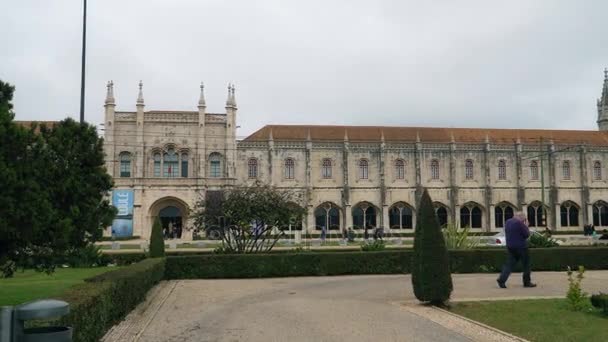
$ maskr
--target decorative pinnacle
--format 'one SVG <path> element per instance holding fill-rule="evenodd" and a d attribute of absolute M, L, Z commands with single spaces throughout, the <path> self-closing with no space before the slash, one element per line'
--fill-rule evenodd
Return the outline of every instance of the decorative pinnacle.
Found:
<path fill-rule="evenodd" d="M 344 132 L 344 141 L 348 141 L 349 139 L 347 131 L 347 129 L 345 129 Z"/>
<path fill-rule="evenodd" d="M 201 82 L 200 87 L 200 95 L 198 105 L 200 107 L 205 107 L 206 105 L 204 94 L 204 84 L 205 83 Z"/>
<path fill-rule="evenodd" d="M 107 84 L 107 92 L 105 102 L 107 104 L 114 104 L 115 100 L 114 101 L 113 86 L 113 82 L 111 79 Z"/>
<path fill-rule="evenodd" d="M 231 107 L 233 106 L 232 99 L 232 87 L 231 83 L 228 83 L 227 90 L 228 88 L 228 94 L 226 102 L 226 107 Z"/>
<path fill-rule="evenodd" d="M 420 143 L 421 142 L 419 132 L 418 130 L 416 133 L 416 143 Z"/>
<path fill-rule="evenodd" d="M 231 91 L 231 99 L 232 105 L 235 109 L 237 106 L 235 96 L 235 86 L 236 85 L 232 84 Z"/>
<path fill-rule="evenodd" d="M 598 107 L 602 105 L 607 106 L 608 106 L 608 68 L 604 68 L 604 81 L 602 91 L 602 95 L 600 100 L 598 100 Z"/>
<path fill-rule="evenodd" d="M 455 138 L 453 132 L 449 132 L 451 133 L 451 138 L 450 142 L 453 143 L 455 143 Z"/>
<path fill-rule="evenodd" d="M 138 105 L 142 105 L 144 104 L 143 91 L 143 83 L 140 79 L 139 84 L 139 91 L 138 95 L 137 102 Z"/>
<path fill-rule="evenodd" d="M 273 141 L 273 130 L 271 126 L 268 139 L 269 141 Z"/>
<path fill-rule="evenodd" d="M 310 141 L 312 140 L 311 137 L 310 127 L 307 132 L 307 141 L 311 142 Z"/>

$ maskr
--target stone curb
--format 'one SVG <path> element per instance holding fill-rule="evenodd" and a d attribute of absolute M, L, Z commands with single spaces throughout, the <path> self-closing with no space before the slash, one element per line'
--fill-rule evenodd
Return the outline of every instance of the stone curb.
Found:
<path fill-rule="evenodd" d="M 477 321 L 468 318 L 438 307 L 433 307 L 433 309 L 441 312 L 458 318 L 492 331 L 498 334 L 502 335 L 515 341 L 524 342 L 530 342 L 530 341 L 520 337 L 513 335 L 509 333 Z"/>

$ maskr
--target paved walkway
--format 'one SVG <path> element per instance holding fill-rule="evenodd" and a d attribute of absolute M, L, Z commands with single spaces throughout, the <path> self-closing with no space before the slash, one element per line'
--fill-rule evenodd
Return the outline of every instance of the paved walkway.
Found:
<path fill-rule="evenodd" d="M 409 275 L 373 275 L 366 276 L 315 277 L 218 280 L 188 280 L 164 282 L 151 291 L 149 299 L 106 336 L 105 341 L 336 341 L 515 341 L 522 340 L 477 325 L 445 312 L 419 305 L 414 298 Z M 567 287 L 566 275 L 562 272 L 543 272 L 533 274 L 533 280 L 540 285 L 536 288 L 523 288 L 520 283 L 522 274 L 513 274 L 506 290 L 497 288 L 495 274 L 478 274 L 454 275 L 455 290 L 452 297 L 456 301 L 468 300 L 555 297 L 564 297 Z M 608 282 L 608 271 L 588 271 L 583 282 L 586 291 L 593 292 L 606 289 Z"/>

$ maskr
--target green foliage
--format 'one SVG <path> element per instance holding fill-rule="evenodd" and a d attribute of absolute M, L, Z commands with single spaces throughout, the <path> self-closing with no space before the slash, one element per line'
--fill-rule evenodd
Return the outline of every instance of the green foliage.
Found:
<path fill-rule="evenodd" d="M 68 249 L 65 256 L 64 263 L 72 267 L 82 268 L 85 267 L 103 266 L 107 265 L 107 260 L 101 252 L 101 247 L 94 244 L 90 244 L 80 248 L 72 248 Z"/>
<path fill-rule="evenodd" d="M 270 251 L 285 234 L 284 230 L 290 225 L 300 221 L 305 211 L 301 206 L 294 204 L 295 198 L 293 193 L 257 182 L 253 186 L 240 187 L 227 192 L 225 198 L 219 198 L 215 196 L 197 202 L 192 214 L 196 231 L 216 229 L 220 230 L 223 246 L 223 252 L 230 253 L 253 253 Z M 221 222 L 221 226 L 210 226 Z"/>
<path fill-rule="evenodd" d="M 415 296 L 420 301 L 442 306 L 449 300 L 453 287 L 450 271 L 450 263 L 447 248 L 436 215 L 432 202 L 427 190 L 425 189 L 420 200 L 419 209 L 417 213 L 417 225 L 415 234 L 412 273 L 412 282 Z"/>
<path fill-rule="evenodd" d="M 478 246 L 481 240 L 477 237 L 473 237 L 470 233 L 470 228 L 466 227 L 459 229 L 457 225 L 452 223 L 448 223 L 442 230 L 447 249 L 472 249 Z"/>
<path fill-rule="evenodd" d="M 203 255 L 174 256 L 167 257 L 166 279 L 196 279 L 219 278 L 250 278 L 300 276 L 314 276 L 360 274 L 402 274 L 410 272 L 411 258 L 411 252 L 378 251 L 374 252 L 314 252 L 285 253 L 222 255 L 209 254 Z"/>
<path fill-rule="evenodd" d="M 0 266 L 11 260 L 21 266 L 34 265 L 39 269 L 52 272 L 55 266 L 70 248 L 83 248 L 101 237 L 103 228 L 110 224 L 115 214 L 106 197 L 112 186 L 111 178 L 105 171 L 103 141 L 98 136 L 94 126 L 78 123 L 71 119 L 66 119 L 49 128 L 35 125 L 28 129 L 14 123 L 11 102 L 14 87 L 0 81 L 0 190 L 0 207 L 3 211 L 0 227 Z"/>
<path fill-rule="evenodd" d="M 573 272 L 569 265 L 567 268 L 568 281 L 569 285 L 566 297 L 568 303 L 571 309 L 575 311 L 580 311 L 584 309 L 588 306 L 588 295 L 582 290 L 581 283 L 584 278 L 585 267 L 579 265 L 575 277 L 573 277 Z"/>
<path fill-rule="evenodd" d="M 146 259 L 139 263 L 120 269 L 95 276 L 86 280 L 85 284 L 72 287 L 59 298 L 70 303 L 70 314 L 62 319 L 60 323 L 73 326 L 73 341 L 99 341 L 108 329 L 121 320 L 144 299 L 147 292 L 164 277 L 165 265 L 165 260 L 161 258 Z"/>
<path fill-rule="evenodd" d="M 162 229 L 160 219 L 156 216 L 152 229 L 150 239 L 150 247 L 149 254 L 151 258 L 164 257 L 165 255 L 165 247 Z"/>
<path fill-rule="evenodd" d="M 366 242 L 365 242 L 361 244 L 361 250 L 364 251 L 380 251 L 385 250 L 385 243 L 381 240 L 376 240 L 370 243 Z"/>
<path fill-rule="evenodd" d="M 601 309 L 604 314 L 608 315 L 608 294 L 600 292 L 599 294 L 595 294 L 590 297 L 591 303 L 595 308 Z"/>
<path fill-rule="evenodd" d="M 543 248 L 558 247 L 559 245 L 557 241 L 556 240 L 539 233 L 531 233 L 528 242 L 529 247 L 532 248 Z"/>

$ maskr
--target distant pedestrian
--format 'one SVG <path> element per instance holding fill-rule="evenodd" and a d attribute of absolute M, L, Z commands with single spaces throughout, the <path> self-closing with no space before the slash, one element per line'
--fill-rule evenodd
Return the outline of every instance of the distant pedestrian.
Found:
<path fill-rule="evenodd" d="M 530 236 L 530 232 L 526 222 L 526 218 L 524 212 L 516 212 L 514 216 L 505 222 L 505 228 L 504 228 L 508 253 L 508 258 L 497 281 L 500 288 L 506 288 L 506 283 L 514 267 L 520 260 L 523 268 L 523 281 L 524 287 L 536 287 L 536 284 L 531 282 L 531 276 L 530 263 L 527 240 Z"/>

